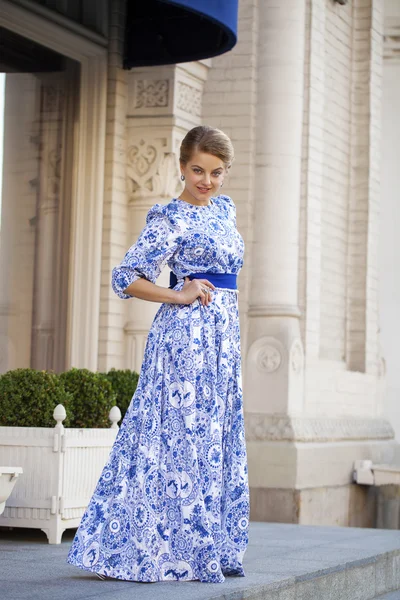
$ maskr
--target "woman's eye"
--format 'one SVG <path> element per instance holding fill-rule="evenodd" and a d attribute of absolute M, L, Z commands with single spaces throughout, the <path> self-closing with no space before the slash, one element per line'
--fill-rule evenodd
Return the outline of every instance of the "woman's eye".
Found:
<path fill-rule="evenodd" d="M 219 177 L 222 173 L 221 172 L 217 172 L 217 173 L 212 174 L 217 177 Z"/>

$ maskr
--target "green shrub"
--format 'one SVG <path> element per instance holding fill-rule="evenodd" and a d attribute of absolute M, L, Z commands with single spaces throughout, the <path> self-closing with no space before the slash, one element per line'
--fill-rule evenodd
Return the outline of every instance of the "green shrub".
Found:
<path fill-rule="evenodd" d="M 135 372 L 128 369 L 122 370 L 111 369 L 108 373 L 104 374 L 110 382 L 112 386 L 112 388 L 116 395 L 116 405 L 121 409 L 122 418 L 124 417 L 137 386 L 139 375 Z"/>
<path fill-rule="evenodd" d="M 66 391 L 72 395 L 72 406 L 73 418 L 71 422 L 71 427 L 94 428 L 106 428 L 110 427 L 109 414 L 110 409 L 116 404 L 115 397 L 111 384 L 103 374 L 92 372 L 86 369 L 80 369 L 74 368 L 66 372 L 62 373 L 59 377 L 64 386 Z"/>
<path fill-rule="evenodd" d="M 54 408 L 60 403 L 66 408 L 67 418 L 63 422 L 64 426 L 69 426 L 72 415 L 72 396 L 68 394 L 58 376 L 54 373 L 46 371 L 39 371 L 27 368 L 19 368 L 0 375 L 0 426 L 43 427 L 53 427 L 57 424 L 53 417 Z"/>

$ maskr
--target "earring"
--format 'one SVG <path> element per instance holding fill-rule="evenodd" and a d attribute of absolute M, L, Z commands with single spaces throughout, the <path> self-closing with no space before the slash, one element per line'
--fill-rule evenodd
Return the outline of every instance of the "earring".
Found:
<path fill-rule="evenodd" d="M 185 177 L 182 173 L 181 177 L 181 181 L 185 181 Z"/>
<path fill-rule="evenodd" d="M 222 188 L 223 186 L 223 182 L 222 182 L 220 187 Z"/>

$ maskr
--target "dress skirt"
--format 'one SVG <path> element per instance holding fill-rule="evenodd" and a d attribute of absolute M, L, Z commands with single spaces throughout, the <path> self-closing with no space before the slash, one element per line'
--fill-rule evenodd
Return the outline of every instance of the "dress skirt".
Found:
<path fill-rule="evenodd" d="M 198 300 L 189 305 L 163 304 L 156 315 L 149 334 L 138 385 L 109 456 L 75 537 L 68 556 L 68 562 L 83 569 L 118 579 L 145 582 L 168 580 L 195 580 L 218 583 L 227 575 L 243 576 L 243 556 L 248 540 L 249 500 L 242 397 L 239 324 L 237 295 L 236 291 L 217 289 L 209 306 L 202 306 Z"/>

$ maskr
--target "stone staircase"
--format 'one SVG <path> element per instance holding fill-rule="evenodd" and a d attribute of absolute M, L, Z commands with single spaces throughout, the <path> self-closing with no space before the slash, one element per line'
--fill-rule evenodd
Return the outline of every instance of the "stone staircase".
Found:
<path fill-rule="evenodd" d="M 181 583 L 169 582 L 147 585 L 112 580 L 101 581 L 94 576 L 66 564 L 65 560 L 72 538 L 72 530 L 65 533 L 61 545 L 49 545 L 44 535 L 32 530 L 0 530 L 1 580 L 1 597 L 5 600 L 92 600 L 296 600 L 400 600 L 400 531 L 396 530 L 313 526 L 272 523 L 251 523 L 250 542 L 245 559 L 246 578 L 227 578 L 225 583 L 216 585 L 195 582 Z"/>

